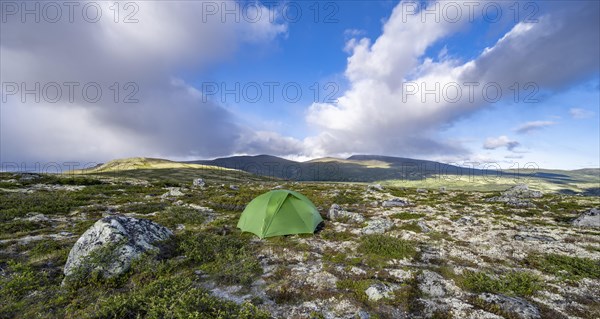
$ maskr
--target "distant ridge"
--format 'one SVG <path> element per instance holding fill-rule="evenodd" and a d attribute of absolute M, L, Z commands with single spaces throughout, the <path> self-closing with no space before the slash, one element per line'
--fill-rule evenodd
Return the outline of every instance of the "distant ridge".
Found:
<path fill-rule="evenodd" d="M 217 166 L 203 165 L 179 162 L 156 158 L 134 157 L 135 158 L 116 159 L 103 164 L 100 164 L 94 167 L 83 170 L 76 170 L 75 173 L 98 173 L 120 171 L 124 171 L 144 169 L 179 169 L 183 168 L 198 169 L 223 169 L 223 167 Z"/>
<path fill-rule="evenodd" d="M 440 174 L 458 175 L 463 174 L 484 174 L 482 170 L 469 170 L 457 166 L 431 161 L 396 157 L 373 155 L 354 155 L 344 159 L 329 157 L 316 159 L 305 162 L 300 162 L 284 159 L 276 156 L 266 155 L 258 155 L 256 156 L 235 156 L 208 160 L 190 161 L 185 163 L 217 166 L 240 170 L 259 175 L 290 180 L 305 181 L 368 182 L 395 179 L 402 179 L 417 180 Z"/>

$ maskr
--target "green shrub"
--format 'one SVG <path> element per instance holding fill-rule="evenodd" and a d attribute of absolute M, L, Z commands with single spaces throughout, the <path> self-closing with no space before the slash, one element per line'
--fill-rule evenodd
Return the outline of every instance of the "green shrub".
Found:
<path fill-rule="evenodd" d="M 530 254 L 525 260 L 526 265 L 544 272 L 550 274 L 567 279 L 576 280 L 583 278 L 600 279 L 600 261 L 586 258 L 574 257 L 556 254 L 548 254 L 544 255 L 540 254 Z"/>
<path fill-rule="evenodd" d="M 191 261 L 201 265 L 201 269 L 212 275 L 221 282 L 228 284 L 240 284 L 247 285 L 251 283 L 256 276 L 263 271 L 252 249 L 246 240 L 233 234 L 223 236 L 210 233 L 197 233 L 195 234 L 187 233 L 181 236 L 181 240 L 179 245 L 181 253 L 188 257 Z"/>
<path fill-rule="evenodd" d="M 179 318 L 269 318 L 268 314 L 260 311 L 252 305 L 247 303 L 240 306 L 232 302 L 222 300 L 212 296 L 206 291 L 197 287 L 189 276 L 175 275 L 160 278 L 146 285 L 135 286 L 132 290 L 111 296 L 98 305 L 93 312 L 88 314 L 89 318 Z"/>
<path fill-rule="evenodd" d="M 386 260 L 393 259 L 402 259 L 407 258 L 411 259 L 415 257 L 417 253 L 414 243 L 401 239 L 379 234 L 373 235 L 366 235 L 362 237 L 358 248 L 358 252 L 375 259 L 382 259 Z"/>
<path fill-rule="evenodd" d="M 170 228 L 175 228 L 178 224 L 193 225 L 199 225 L 203 223 L 206 219 L 204 215 L 196 210 L 192 208 L 184 207 L 171 207 L 165 211 L 158 214 L 153 220 L 160 224 Z"/>
<path fill-rule="evenodd" d="M 8 276 L 4 277 L 0 277 L 0 295 L 4 298 L 18 299 L 22 298 L 31 292 L 35 290 L 44 283 L 45 277 L 36 271 L 29 265 L 9 260 L 8 263 Z"/>
<path fill-rule="evenodd" d="M 499 276 L 495 278 L 491 275 L 485 272 L 465 271 L 459 281 L 459 283 L 464 289 L 479 293 L 483 292 L 500 293 L 508 295 L 529 296 L 533 294 L 542 287 L 542 282 L 539 277 L 527 272 L 510 272 L 504 275 Z"/>

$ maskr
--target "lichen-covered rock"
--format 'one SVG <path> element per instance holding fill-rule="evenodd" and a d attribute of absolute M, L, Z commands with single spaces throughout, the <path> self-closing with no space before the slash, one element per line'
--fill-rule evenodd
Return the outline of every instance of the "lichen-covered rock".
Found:
<path fill-rule="evenodd" d="M 523 241 L 535 241 L 548 242 L 552 242 L 556 241 L 556 239 L 549 236 L 532 234 L 527 234 L 523 233 L 525 234 L 518 234 L 514 236 L 515 241 L 516 240 Z"/>
<path fill-rule="evenodd" d="M 372 234 L 382 234 L 389 230 L 394 225 L 392 221 L 385 219 L 374 219 L 367 222 L 367 226 L 366 226 L 361 230 L 363 234 L 367 235 Z"/>
<path fill-rule="evenodd" d="M 447 292 L 445 288 L 444 281 L 443 277 L 437 273 L 428 270 L 424 270 L 418 277 L 419 283 L 419 289 L 426 295 L 430 297 L 442 297 L 446 296 Z"/>
<path fill-rule="evenodd" d="M 377 184 L 370 184 L 372 185 L 368 185 L 367 190 L 370 191 L 382 191 L 384 190 L 382 186 L 383 185 Z"/>
<path fill-rule="evenodd" d="M 171 197 L 177 197 L 182 196 L 185 194 L 181 192 L 180 188 L 176 187 L 169 187 L 167 192 L 160 196 L 163 198 L 163 199 Z"/>
<path fill-rule="evenodd" d="M 600 227 L 600 209 L 598 209 L 594 208 L 582 214 L 572 222 L 573 225 L 579 227 Z"/>
<path fill-rule="evenodd" d="M 521 298 L 504 296 L 505 295 L 499 295 L 488 293 L 484 293 L 477 297 L 486 303 L 499 307 L 502 311 L 510 314 L 522 319 L 534 319 L 541 318 L 540 312 L 538 308 L 525 300 Z"/>
<path fill-rule="evenodd" d="M 362 215 L 344 210 L 337 204 L 333 204 L 330 208 L 328 212 L 328 218 L 333 221 L 349 221 L 355 223 L 361 223 L 365 221 L 364 217 Z"/>
<path fill-rule="evenodd" d="M 456 223 L 463 225 L 475 225 L 478 223 L 476 219 L 472 216 L 464 216 L 455 221 L 457 222 Z"/>
<path fill-rule="evenodd" d="M 431 231 L 431 230 L 424 221 L 419 221 L 418 220 L 417 225 L 421 230 L 422 232 L 427 233 Z"/>
<path fill-rule="evenodd" d="M 534 191 L 529 189 L 529 187 L 525 184 L 519 184 L 503 192 L 502 195 L 505 197 L 527 198 L 540 198 L 542 197 L 542 193 L 538 191 Z"/>
<path fill-rule="evenodd" d="M 410 205 L 409 201 L 405 199 L 401 198 L 392 198 L 392 199 L 384 201 L 382 205 L 384 207 L 402 207 Z"/>
<path fill-rule="evenodd" d="M 392 290 L 388 287 L 385 285 L 381 283 L 377 283 L 372 285 L 367 289 L 366 288 L 365 293 L 370 301 L 377 301 L 384 298 L 390 298 L 390 293 Z"/>
<path fill-rule="evenodd" d="M 64 275 L 69 276 L 75 272 L 80 266 L 84 265 L 91 270 L 97 270 L 107 277 L 112 277 L 123 273 L 129 268 L 133 260 L 148 251 L 158 249 L 153 243 L 167 239 L 174 234 L 167 228 L 148 220 L 119 216 L 109 216 L 99 220 L 84 233 L 77 241 L 71 250 L 64 268 Z M 103 249 L 107 249 L 110 256 L 109 260 L 104 258 L 102 264 L 89 264 L 89 257 Z"/>
<path fill-rule="evenodd" d="M 529 189 L 527 185 L 521 184 L 513 187 L 501 193 L 501 196 L 493 197 L 486 200 L 489 202 L 503 202 L 510 206 L 525 208 L 532 208 L 536 206 L 527 199 L 534 198 L 538 198 L 542 197 L 542 193 L 538 191 L 534 191 Z"/>
<path fill-rule="evenodd" d="M 206 185 L 205 181 L 201 178 L 197 178 L 193 180 L 193 186 L 198 187 L 204 187 Z"/>

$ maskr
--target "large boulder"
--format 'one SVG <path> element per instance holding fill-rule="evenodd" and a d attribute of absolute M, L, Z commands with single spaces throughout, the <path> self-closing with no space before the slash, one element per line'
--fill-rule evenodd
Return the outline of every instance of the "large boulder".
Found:
<path fill-rule="evenodd" d="M 106 217 L 99 220 L 84 233 L 77 241 L 70 252 L 63 272 L 67 278 L 82 267 L 87 271 L 99 271 L 104 277 L 114 277 L 127 271 L 133 260 L 137 258 L 146 252 L 159 249 L 153 243 L 164 240 L 173 235 L 172 231 L 165 227 L 147 220 L 115 215 Z"/>
<path fill-rule="evenodd" d="M 600 227 L 600 209 L 593 208 L 593 209 L 583 213 L 577 218 L 572 222 L 573 225 L 579 227 Z"/>

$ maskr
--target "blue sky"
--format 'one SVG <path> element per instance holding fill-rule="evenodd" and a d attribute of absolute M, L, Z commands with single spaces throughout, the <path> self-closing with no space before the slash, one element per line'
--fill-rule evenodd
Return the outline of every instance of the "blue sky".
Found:
<path fill-rule="evenodd" d="M 150 156 L 177 159 L 209 158 L 241 154 L 271 154 L 297 159 L 358 154 L 377 154 L 431 159 L 449 162 L 495 162 L 504 167 L 534 163 L 541 167 L 570 169 L 600 166 L 599 4 L 595 1 L 479 2 L 471 18 L 464 2 L 328 1 L 276 2 L 159 1 L 138 3 L 137 23 L 125 24 L 112 22 L 108 3 L 101 3 L 105 13 L 99 22 L 32 23 L 9 16 L 3 22 L 0 47 L 3 83 L 10 83 L 89 82 L 101 83 L 107 96 L 112 82 L 136 82 L 138 103 L 126 104 L 106 99 L 94 103 L 60 101 L 53 103 L 20 100 L 3 86 L 0 156 L 2 162 L 18 163 L 79 161 L 100 162 L 119 157 Z M 432 87 L 456 84 L 465 93 L 465 82 L 478 84 L 472 101 L 463 96 L 457 101 L 449 102 L 441 91 L 433 95 L 407 94 L 407 85 Z M 207 5 L 229 6 L 237 16 L 207 15 Z M 490 101 L 481 88 L 492 83 L 502 89 L 501 99 Z M 301 88 L 302 94 L 295 100 L 282 98 L 284 85 Z M 221 86 L 249 88 L 247 96 L 241 91 L 221 97 Z M 248 9 L 259 8 L 261 19 L 250 21 Z M 270 101 L 265 83 L 274 83 L 274 100 Z M 264 95 L 253 102 L 255 83 Z M 515 81 L 519 87 L 519 100 L 514 102 Z M 461 18 L 454 19 L 453 10 L 461 10 Z"/>

